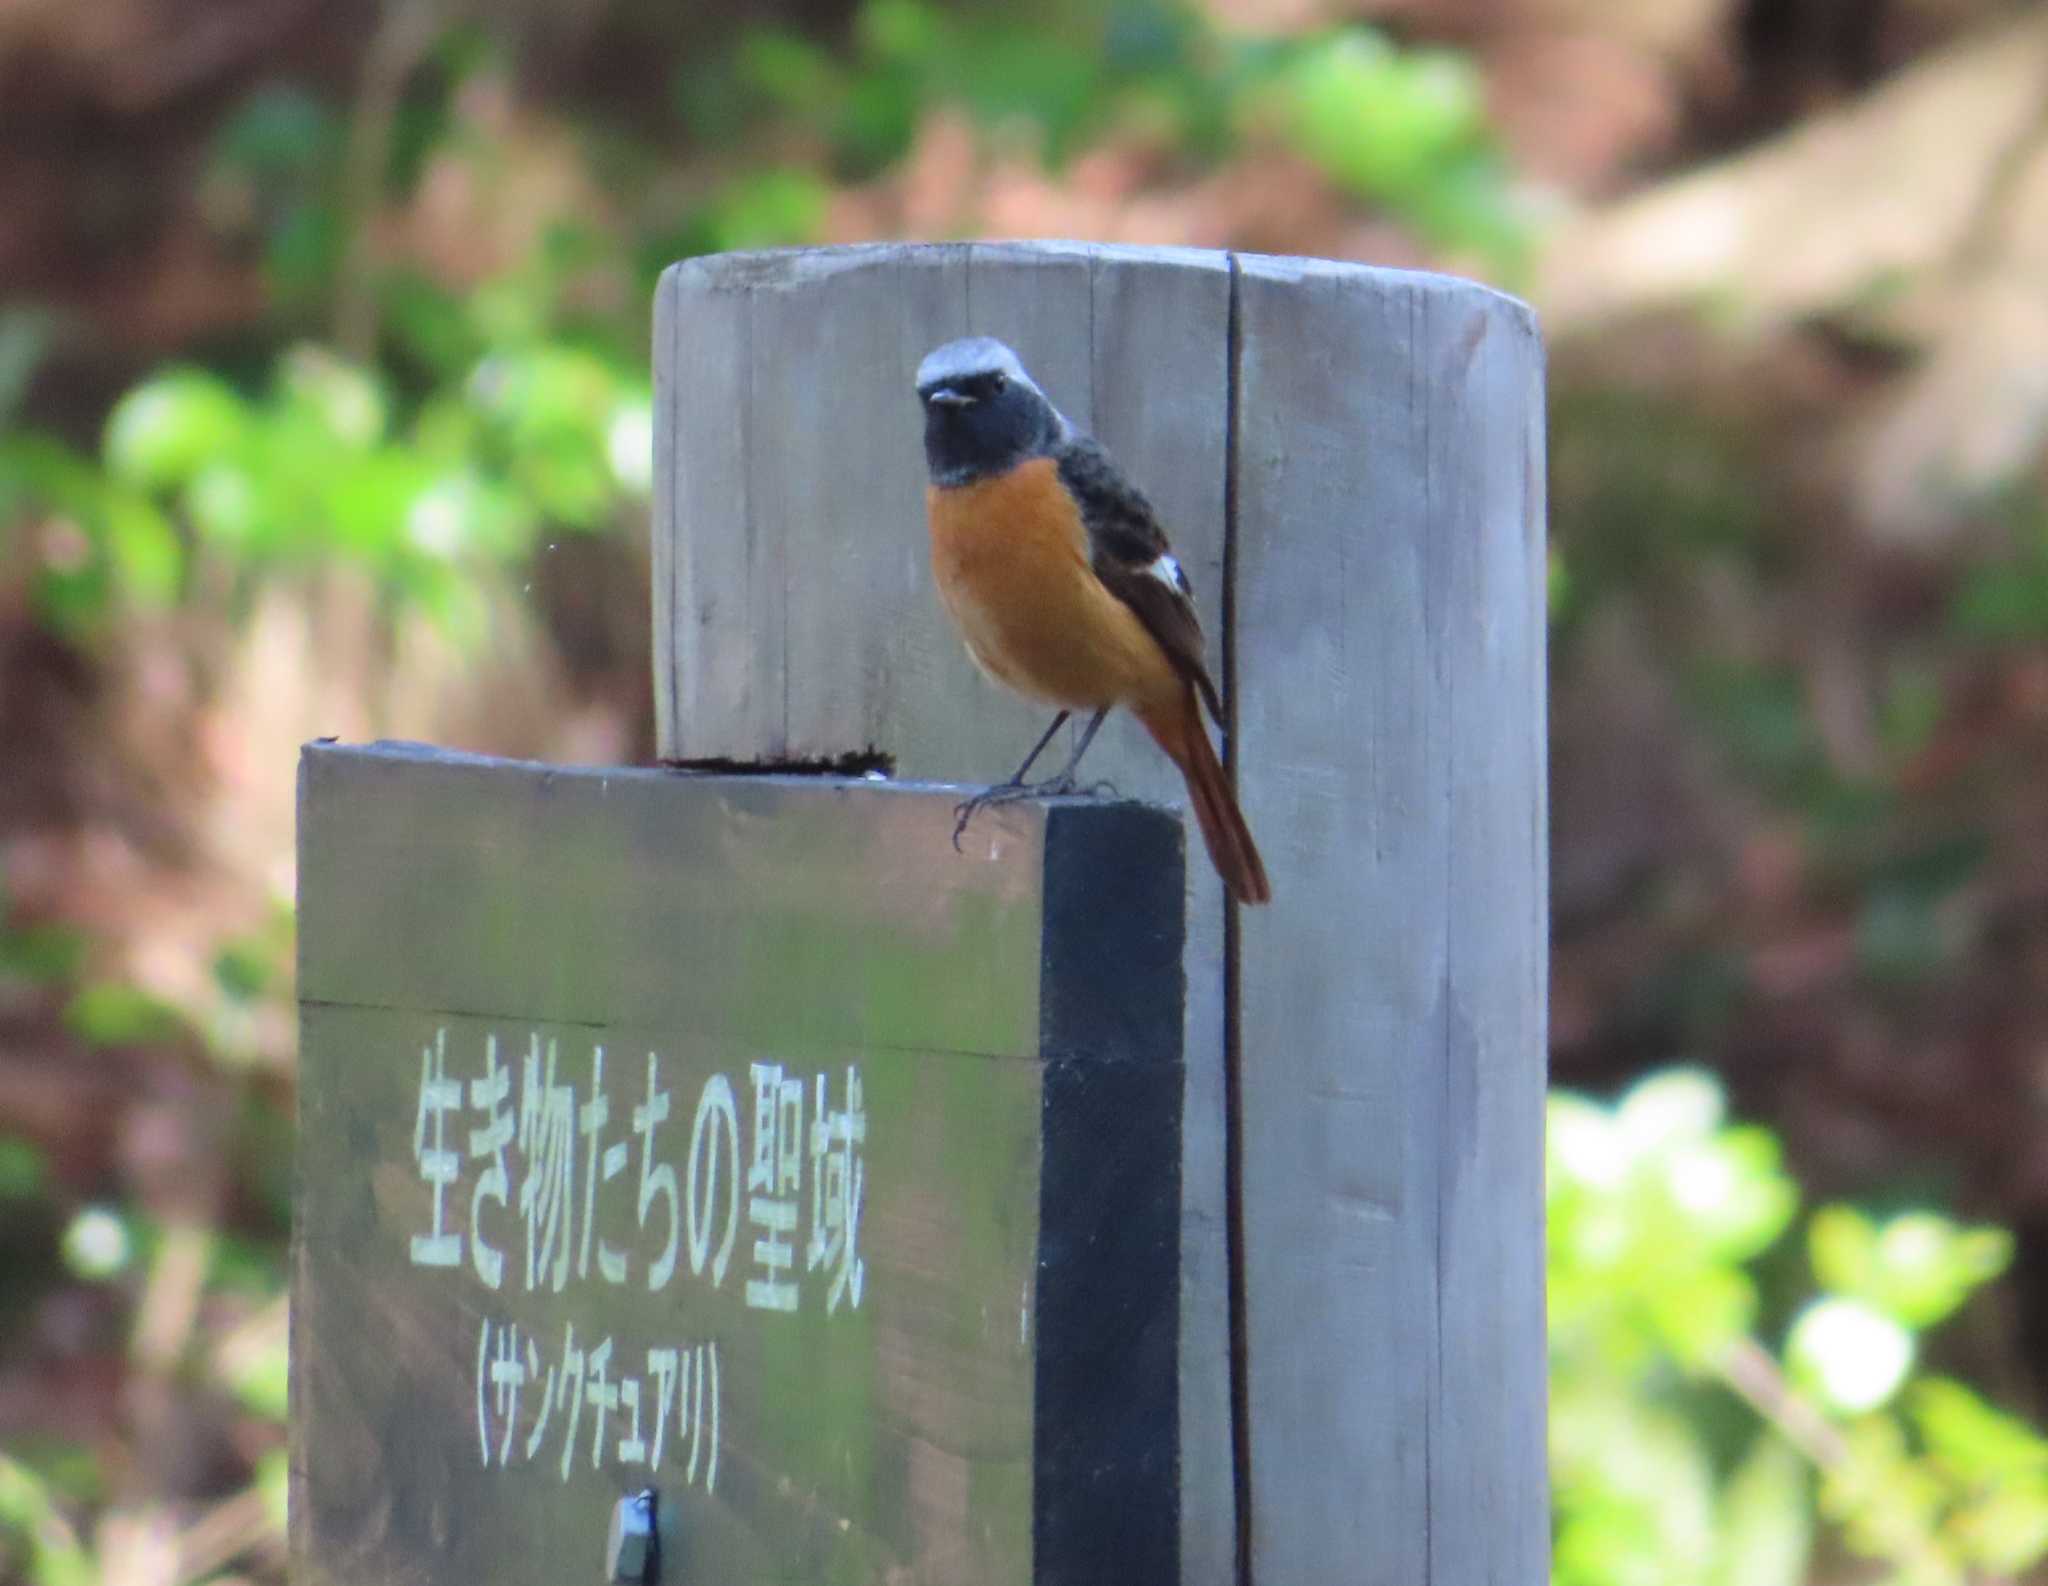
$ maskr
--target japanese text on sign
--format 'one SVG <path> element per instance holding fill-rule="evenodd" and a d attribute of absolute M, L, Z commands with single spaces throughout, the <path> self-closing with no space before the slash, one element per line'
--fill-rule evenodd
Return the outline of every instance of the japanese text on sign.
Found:
<path fill-rule="evenodd" d="M 680 1135 L 680 1112 L 663 1082 L 659 1055 L 651 1052 L 615 1122 L 604 1046 L 593 1046 L 580 1076 L 570 1073 L 554 1038 L 531 1037 L 516 1076 L 495 1035 L 486 1036 L 479 1073 L 451 1078 L 445 1028 L 422 1050 L 411 1154 L 430 1192 L 429 1227 L 408 1240 L 414 1266 L 469 1270 L 489 1290 L 565 1291 L 572 1281 L 666 1289 L 685 1265 L 691 1278 L 722 1289 L 737 1255 L 743 1265 L 743 1303 L 770 1312 L 796 1312 L 808 1284 L 828 1314 L 861 1306 L 866 1269 L 858 1250 L 867 1124 L 859 1067 L 805 1077 L 764 1061 L 749 1065 L 743 1103 L 726 1074 L 713 1073 L 698 1090 L 684 1146 L 673 1156 L 663 1134 Z M 618 1247 L 598 1233 L 600 1211 L 616 1198 L 639 1237 Z M 628 1222 L 622 1209 L 605 1225 L 616 1231 Z M 476 1169 L 464 1195 L 464 1167 Z"/>
<path fill-rule="evenodd" d="M 735 1290 L 747 1309 L 780 1314 L 820 1305 L 828 1316 L 861 1307 L 866 1273 L 859 1242 L 868 1126 L 859 1066 L 805 1076 L 768 1061 L 751 1063 L 739 1088 L 724 1072 L 708 1076 L 691 1102 L 665 1084 L 659 1053 L 608 1068 L 606 1047 L 594 1044 L 583 1061 L 565 1060 L 559 1040 L 531 1034 L 514 1061 L 489 1034 L 470 1072 L 452 1071 L 445 1026 L 421 1050 L 410 1154 L 429 1195 L 424 1227 L 406 1235 L 412 1266 L 467 1274 L 494 1294 L 563 1293 L 580 1284 L 664 1291 L 679 1280 Z M 716 1340 L 615 1341 L 564 1328 L 559 1341 L 513 1320 L 486 1315 L 479 1327 L 474 1384 L 478 1449 L 484 1467 L 549 1466 L 566 1482 L 580 1464 L 672 1470 L 687 1485 L 716 1486 L 720 1419 L 720 1352 Z"/>

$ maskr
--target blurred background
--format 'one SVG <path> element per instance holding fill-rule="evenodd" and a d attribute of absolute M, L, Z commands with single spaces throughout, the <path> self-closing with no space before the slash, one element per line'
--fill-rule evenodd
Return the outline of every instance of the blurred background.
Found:
<path fill-rule="evenodd" d="M 1308 253 L 1477 274 L 1535 302 L 1552 343 L 1553 1084 L 1550 1125 L 1556 1580 L 1569 1586 L 2048 1580 L 2048 796 L 2048 7 L 1988 0 L 822 0 L 711 8 L 632 0 L 9 0 L 0 6 L 0 1581 L 134 1585 L 282 1579 L 284 1284 L 293 1141 L 292 816 L 295 747 L 314 734 L 413 736 L 482 751 L 591 762 L 648 760 L 649 294 L 660 266 L 693 251 L 897 237 L 1048 236 Z"/>

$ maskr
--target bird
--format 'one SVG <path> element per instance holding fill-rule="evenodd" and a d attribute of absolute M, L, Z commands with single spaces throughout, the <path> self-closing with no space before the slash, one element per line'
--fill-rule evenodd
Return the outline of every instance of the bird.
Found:
<path fill-rule="evenodd" d="M 1058 713 L 1011 779 L 957 806 L 954 845 L 978 809 L 1017 798 L 1072 792 L 1079 763 L 1111 708 L 1128 709 L 1182 773 L 1206 846 L 1229 894 L 1242 904 L 1265 904 L 1272 896 L 1264 865 L 1209 735 L 1203 709 L 1223 728 L 1222 702 L 1204 659 L 1204 639 L 1188 580 L 1152 505 L 1099 442 L 1078 430 L 1055 406 L 1010 347 L 988 336 L 945 342 L 922 359 L 914 384 L 923 411 L 932 574 L 938 593 L 974 664 L 997 683 Z M 1024 779 L 1055 733 L 1075 712 L 1092 712 L 1065 768 L 1049 780 L 1029 785 Z"/>

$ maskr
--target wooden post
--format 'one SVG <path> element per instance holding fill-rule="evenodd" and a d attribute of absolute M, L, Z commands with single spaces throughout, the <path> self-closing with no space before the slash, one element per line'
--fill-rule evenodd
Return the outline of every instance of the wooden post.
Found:
<path fill-rule="evenodd" d="M 301 1055 L 292 1324 L 292 1575 L 303 1586 L 460 1582 L 666 1586 L 771 1581 L 1066 1586 L 1172 1580 L 1177 1572 L 1176 1371 L 1183 845 L 1169 816 L 1124 802 L 1012 808 L 970 862 L 951 860 L 949 795 L 873 784 L 521 766 L 399 746 L 310 747 L 301 766 Z M 616 1571 L 605 1549 L 616 1504 L 645 1487 L 655 1492 L 656 1572 Z"/>
<path fill-rule="evenodd" d="M 1162 510 L 1202 606 L 1237 727 L 1232 752 L 1242 801 L 1272 870 L 1275 904 L 1231 917 L 1200 854 L 1188 865 L 1180 1417 L 1182 1580 L 1191 1586 L 1534 1583 L 1546 1577 L 1541 1127 L 1546 1029 L 1543 359 L 1534 319 L 1519 302 L 1460 280 L 1320 262 L 1165 250 L 980 244 L 826 250 L 692 259 L 663 277 L 657 309 L 656 664 L 660 746 L 672 758 L 756 762 L 886 751 L 906 777 L 982 783 L 1006 775 L 1043 721 L 977 677 L 942 620 L 926 574 L 915 364 L 937 342 L 973 331 L 1009 341 L 1066 414 L 1102 439 Z M 1174 776 L 1131 723 L 1115 721 L 1089 763 L 1128 794 L 1180 802 Z M 1234 1111 L 1226 1093 L 1227 1054 L 1242 1075 Z"/>

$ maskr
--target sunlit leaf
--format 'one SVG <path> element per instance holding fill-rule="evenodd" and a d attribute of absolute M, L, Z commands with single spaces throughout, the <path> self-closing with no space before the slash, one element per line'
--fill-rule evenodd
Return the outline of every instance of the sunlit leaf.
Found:
<path fill-rule="evenodd" d="M 1627 1094 L 1616 1111 L 1616 1120 L 1631 1153 L 1639 1156 L 1706 1137 L 1722 1121 L 1724 1106 L 1719 1081 L 1705 1070 L 1687 1068 L 1667 1070 L 1640 1081 Z"/>
<path fill-rule="evenodd" d="M 1915 1329 L 1929 1328 L 1953 1312 L 1978 1287 L 2000 1274 L 2012 1259 L 2012 1239 L 2004 1231 L 1991 1228 L 1964 1228 L 1932 1212 L 1907 1212 L 1879 1226 L 1851 1208 L 1835 1206 L 1816 1214 L 1808 1238 L 1816 1275 L 1827 1290 L 1861 1299 Z"/>
<path fill-rule="evenodd" d="M 107 464 L 116 476 L 148 489 L 173 488 L 183 483 L 203 465 L 236 447 L 243 440 L 248 422 L 247 405 L 220 379 L 197 370 L 176 370 L 143 383 L 118 401 L 108 421 L 105 446 Z"/>
<path fill-rule="evenodd" d="M 257 485 L 248 467 L 238 461 L 222 457 L 207 464 L 196 472 L 182 499 L 185 512 L 201 536 L 231 550 L 246 550 L 258 540 L 261 518 L 261 502 Z"/>
<path fill-rule="evenodd" d="M 1877 1232 L 1870 1219 L 1852 1207 L 1836 1204 L 1818 1209 L 1808 1227 L 1809 1256 L 1817 1278 L 1825 1290 L 1844 1295 L 1867 1295 L 1872 1287 L 1877 1265 Z"/>
<path fill-rule="evenodd" d="M 277 1449 L 266 1454 L 257 1461 L 255 1486 L 262 1496 L 276 1536 L 282 1537 L 286 1530 L 290 1484 L 290 1469 L 287 1450 Z"/>
<path fill-rule="evenodd" d="M 1361 196 L 1388 202 L 1421 193 L 1454 153 L 1483 136 L 1482 91 L 1476 72 L 1464 58 L 1438 51 L 1399 52 L 1380 34 L 1354 27 L 1329 36 L 1308 47 L 1285 78 L 1288 129 L 1297 146 L 1341 184 Z"/>
<path fill-rule="evenodd" d="M 63 1516 L 46 1482 L 22 1462 L 0 1451 L 0 1526 L 19 1534 L 25 1540 L 32 1586 L 89 1586 L 101 1576 L 76 1533 Z"/>
<path fill-rule="evenodd" d="M 1915 1357 L 1914 1335 L 1891 1316 L 1860 1301 L 1838 1297 L 1821 1300 L 1807 1307 L 1794 1322 L 1787 1344 L 1787 1360 L 1796 1378 L 1829 1405 L 1851 1414 L 1873 1410 L 1889 1401 L 1902 1385 Z"/>
<path fill-rule="evenodd" d="M 1810 1471 L 1804 1460 L 1780 1436 L 1767 1432 L 1760 1436 L 1726 1484 L 1722 1496 L 1714 1575 L 1715 1586 L 1798 1586 L 1805 1581 L 1814 1538 Z"/>
<path fill-rule="evenodd" d="M 1991 1406 L 1969 1388 L 1948 1378 L 1928 1377 L 1913 1385 L 1907 1405 L 1932 1454 L 1955 1473 L 1971 1481 L 1982 1482 L 2048 1479 L 2048 1439 L 2021 1419 Z"/>
<path fill-rule="evenodd" d="M 387 419 L 387 402 L 377 377 L 322 347 L 304 343 L 288 351 L 280 363 L 279 382 L 282 395 L 289 402 L 317 416 L 332 444 L 352 451 L 367 449 L 383 435 Z"/>
<path fill-rule="evenodd" d="M 707 207 L 701 219 L 709 250 L 730 251 L 790 245 L 812 241 L 822 225 L 830 193 L 815 173 L 792 166 L 765 170 L 726 184 Z"/>
<path fill-rule="evenodd" d="M 1972 1563 L 1999 1576 L 2018 1576 L 2048 1556 L 2048 1483 L 2037 1477 L 1992 1489 L 1963 1507 L 1949 1528 Z"/>

